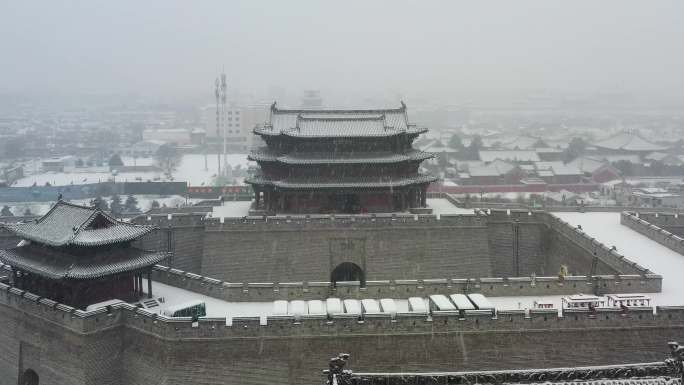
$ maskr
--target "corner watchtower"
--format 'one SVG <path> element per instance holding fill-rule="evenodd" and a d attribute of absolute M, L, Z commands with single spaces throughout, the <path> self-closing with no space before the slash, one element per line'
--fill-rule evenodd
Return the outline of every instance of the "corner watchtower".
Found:
<path fill-rule="evenodd" d="M 71 204 L 60 200 L 44 216 L 32 222 L 2 225 L 9 231 L 23 240 L 15 247 L 0 251 L 0 261 L 12 267 L 12 286 L 78 308 L 84 308 L 90 304 L 112 299 L 131 301 L 139 300 L 143 295 L 143 276 L 147 275 L 147 295 L 152 296 L 150 275 L 153 266 L 168 257 L 168 252 L 142 250 L 131 243 L 154 230 L 154 226 L 136 225 L 119 221 L 99 209 Z"/>

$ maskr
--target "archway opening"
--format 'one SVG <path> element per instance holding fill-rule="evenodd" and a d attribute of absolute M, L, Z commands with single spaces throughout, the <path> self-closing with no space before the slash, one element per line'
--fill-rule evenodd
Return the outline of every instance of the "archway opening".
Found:
<path fill-rule="evenodd" d="M 340 264 L 334 268 L 331 274 L 331 281 L 333 286 L 336 286 L 336 283 L 340 281 L 359 281 L 361 286 L 365 288 L 365 274 L 363 270 L 357 264 L 349 262 L 345 262 Z"/>
<path fill-rule="evenodd" d="M 39 385 L 39 377 L 37 373 L 33 370 L 31 369 L 27 369 L 23 374 L 20 383 L 22 385 Z"/>

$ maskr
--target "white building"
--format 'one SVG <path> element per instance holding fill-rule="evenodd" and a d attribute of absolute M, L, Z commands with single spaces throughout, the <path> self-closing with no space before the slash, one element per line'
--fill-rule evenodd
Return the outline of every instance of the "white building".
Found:
<path fill-rule="evenodd" d="M 219 142 L 223 135 L 221 124 L 225 124 L 225 128 L 226 140 L 230 151 L 245 151 L 251 149 L 253 143 L 254 137 L 252 130 L 258 124 L 262 124 L 268 120 L 269 109 L 269 105 L 227 106 L 223 121 L 220 113 L 218 117 L 219 121 L 217 128 L 217 114 L 216 105 L 212 104 L 201 108 L 202 119 L 206 133 L 207 141 L 212 141 Z"/>

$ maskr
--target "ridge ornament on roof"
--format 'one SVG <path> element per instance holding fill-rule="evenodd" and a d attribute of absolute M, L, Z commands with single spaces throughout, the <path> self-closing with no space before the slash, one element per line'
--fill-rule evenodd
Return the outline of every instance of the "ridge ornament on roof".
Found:
<path fill-rule="evenodd" d="M 372 384 L 395 385 L 408 385 L 421 384 L 425 385 L 476 384 L 505 385 L 542 383 L 546 385 L 561 384 L 608 385 L 682 385 L 684 381 L 684 347 L 675 342 L 669 342 L 670 357 L 663 361 L 633 364 L 541 369 L 486 371 L 409 373 L 355 373 L 345 367 L 349 359 L 349 354 L 342 353 L 329 360 L 328 369 L 323 371 L 327 380 L 325 385 L 361 385 Z"/>
<path fill-rule="evenodd" d="M 254 129 L 255 135 L 272 136 L 281 135 L 298 138 L 360 137 L 376 138 L 389 137 L 399 135 L 417 135 L 427 132 L 427 129 L 419 128 L 407 121 L 406 106 L 402 101 L 401 107 L 392 109 L 351 109 L 347 110 L 337 109 L 320 109 L 316 110 L 298 109 L 277 109 L 275 102 L 271 107 L 269 123 Z"/>
<path fill-rule="evenodd" d="M 24 223 L 4 224 L 3 227 L 20 238 L 55 247 L 72 245 L 79 246 L 96 246 L 130 241 L 138 238 L 152 231 L 156 227 L 144 225 L 137 225 L 121 222 L 99 209 L 65 202 L 60 200 L 42 217 L 33 221 Z"/>

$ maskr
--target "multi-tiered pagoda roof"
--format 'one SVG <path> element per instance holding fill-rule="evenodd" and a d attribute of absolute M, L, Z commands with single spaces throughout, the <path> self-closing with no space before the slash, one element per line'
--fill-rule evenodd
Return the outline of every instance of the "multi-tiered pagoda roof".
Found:
<path fill-rule="evenodd" d="M 261 172 L 245 181 L 255 188 L 258 206 L 263 193 L 265 210 L 270 211 L 309 212 L 392 211 L 424 206 L 424 197 L 426 186 L 437 179 L 433 176 L 418 173 L 419 166 L 422 161 L 432 158 L 432 154 L 413 149 L 412 142 L 417 136 L 428 131 L 408 122 L 406 106 L 402 103 L 400 108 L 359 110 L 316 110 L 280 109 L 274 104 L 271 108 L 270 121 L 254 130 L 266 143 L 266 147 L 256 149 L 249 155 L 249 159 L 258 162 Z M 306 197 L 296 195 L 305 191 L 309 193 Z"/>
<path fill-rule="evenodd" d="M 104 298 L 130 299 L 142 295 L 142 273 L 148 273 L 154 265 L 169 256 L 166 251 L 149 251 L 136 247 L 131 243 L 154 230 L 154 226 L 137 225 L 119 221 L 99 209 L 59 201 L 42 217 L 32 222 L 1 225 L 22 240 L 16 247 L 0 251 L 0 262 L 12 266 L 14 283 L 22 288 L 49 297 L 57 296 L 59 300 L 79 306 Z"/>

